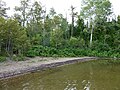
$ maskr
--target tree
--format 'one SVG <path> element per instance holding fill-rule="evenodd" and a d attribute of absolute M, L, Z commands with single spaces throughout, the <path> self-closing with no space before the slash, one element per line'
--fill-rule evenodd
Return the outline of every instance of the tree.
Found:
<path fill-rule="evenodd" d="M 68 31 L 67 30 L 68 26 L 68 22 L 67 22 L 66 18 L 64 18 L 62 14 L 56 14 L 55 10 L 53 9 L 55 8 L 51 8 L 49 13 L 46 18 L 45 23 L 45 30 L 47 31 L 46 34 L 49 35 L 45 37 L 51 36 L 50 37 L 50 41 L 51 45 L 57 47 L 61 45 L 62 45 L 62 43 L 65 37 L 66 39 L 67 37 L 67 35 L 66 35 Z M 58 36 L 58 40 L 57 38 Z M 48 43 L 48 40 L 47 41 Z"/>
<path fill-rule="evenodd" d="M 6 3 L 4 1 L 0 0 L 0 17 L 3 16 L 3 17 L 7 17 L 6 13 L 6 9 L 7 10 L 10 8 L 6 7 Z"/>
<path fill-rule="evenodd" d="M 89 21 L 89 28 L 91 28 L 90 33 L 90 48 L 92 45 L 92 43 L 93 39 L 92 41 L 93 37 L 93 31 L 97 21 L 100 19 L 104 18 L 108 18 L 108 15 L 109 17 L 112 13 L 111 4 L 109 0 L 82 0 L 81 11 L 81 15 L 83 19 L 84 17 L 84 19 Z"/>
<path fill-rule="evenodd" d="M 52 18 L 53 18 L 56 13 L 55 9 L 54 8 L 50 8 L 49 17 Z"/>
<path fill-rule="evenodd" d="M 37 44 L 41 44 L 42 42 L 43 27 L 43 22 L 44 24 L 43 19 L 43 13 L 44 15 L 43 9 L 41 3 L 40 3 L 36 1 L 32 4 L 32 8 L 31 6 L 30 9 L 28 13 L 28 16 L 29 20 L 27 22 L 27 33 L 29 37 L 30 41 L 32 45 Z"/>
<path fill-rule="evenodd" d="M 68 23 L 67 18 L 64 18 L 63 15 L 59 15 L 61 19 L 61 23 L 60 27 L 62 31 L 63 29 L 63 36 L 65 40 L 67 40 L 69 36 L 68 32 L 69 33 Z"/>
<path fill-rule="evenodd" d="M 42 21 L 43 17 L 42 15 L 44 11 L 43 10 L 41 3 L 40 3 L 36 1 L 32 4 L 32 8 L 31 6 L 29 13 L 28 11 L 29 15 L 30 20 L 31 20 L 35 23 L 40 23 L 38 22 Z"/>
<path fill-rule="evenodd" d="M 63 35 L 63 31 L 59 28 L 55 28 L 51 33 L 51 39 L 50 37 L 51 45 L 51 46 L 55 46 L 54 47 L 58 48 L 62 45 L 63 37 L 62 39 Z"/>
<path fill-rule="evenodd" d="M 13 53 L 18 54 L 23 54 L 25 49 L 27 46 L 28 42 L 27 39 L 28 41 L 27 37 L 26 30 L 23 29 L 19 24 L 17 20 L 12 19 L 8 19 L 0 18 L 0 23 L 1 21 L 0 26 L 0 42 L 1 40 L 0 45 L 1 49 L 0 47 L 1 54 L 5 54 L 4 53 L 11 58 L 12 58 Z"/>
<path fill-rule="evenodd" d="M 15 13 L 15 15 L 14 15 L 16 19 L 18 19 L 23 27 L 24 27 L 27 22 L 28 17 L 29 5 L 30 7 L 29 2 L 31 0 L 21 0 L 20 4 L 22 5 L 20 7 L 16 6 L 15 7 L 15 11 L 20 13 Z"/>
<path fill-rule="evenodd" d="M 116 31 L 114 37 L 115 38 L 114 41 L 114 47 L 116 47 L 119 51 L 120 49 L 120 14 L 117 18 L 117 23 L 116 27 L 117 25 Z"/>
<path fill-rule="evenodd" d="M 75 35 L 76 37 L 80 37 L 83 38 L 83 34 L 82 34 L 84 29 L 85 29 L 84 21 L 79 15 L 78 18 L 76 28 Z"/>
<path fill-rule="evenodd" d="M 89 32 L 87 26 L 88 25 L 85 25 L 84 21 L 79 15 L 76 23 L 76 26 L 74 36 L 75 37 L 80 39 L 80 41 L 84 41 L 84 42 L 87 48 L 88 45 L 89 39 Z"/>
<path fill-rule="evenodd" d="M 4 33 L 3 35 L 4 32 L 2 30 L 4 26 L 3 23 L 5 23 L 5 21 L 3 17 L 0 17 L 0 54 L 2 54 L 2 49 L 3 39 L 4 35 L 3 37 Z"/>
<path fill-rule="evenodd" d="M 72 20 L 71 29 L 71 33 L 70 33 L 72 38 L 74 31 L 74 24 L 75 20 L 74 20 L 76 15 L 78 14 L 74 12 L 75 8 L 76 7 L 71 6 L 71 12 Z"/>

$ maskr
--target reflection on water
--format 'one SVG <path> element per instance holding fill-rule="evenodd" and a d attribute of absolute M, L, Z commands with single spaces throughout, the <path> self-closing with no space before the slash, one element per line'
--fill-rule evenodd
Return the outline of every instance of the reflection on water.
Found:
<path fill-rule="evenodd" d="M 65 82 L 67 83 L 67 85 L 64 90 L 79 90 L 76 88 L 77 82 L 78 81 L 74 80 L 72 81 Z"/>
<path fill-rule="evenodd" d="M 85 90 L 90 90 L 91 85 L 90 81 L 83 80 L 82 83 L 84 88 L 82 89 Z"/>
<path fill-rule="evenodd" d="M 101 61 L 94 61 L 79 63 L 71 65 L 68 65 L 61 67 L 53 69 L 50 69 L 45 71 L 33 73 L 25 75 L 12 78 L 3 80 L 0 80 L 0 90 L 120 90 L 120 84 L 119 86 L 120 80 L 120 65 L 118 64 L 103 64 L 107 61 L 103 60 L 99 60 Z"/>
<path fill-rule="evenodd" d="M 69 81 L 68 80 L 67 85 L 65 89 L 63 90 L 80 90 L 78 89 L 77 88 L 77 80 L 72 81 L 71 82 Z M 83 80 L 82 82 L 83 90 L 90 90 L 91 85 L 90 81 Z"/>

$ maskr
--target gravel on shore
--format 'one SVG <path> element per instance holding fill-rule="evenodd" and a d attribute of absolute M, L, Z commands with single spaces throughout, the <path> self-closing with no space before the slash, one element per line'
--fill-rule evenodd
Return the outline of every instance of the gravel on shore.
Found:
<path fill-rule="evenodd" d="M 95 57 L 86 57 L 70 58 L 60 58 L 44 57 L 36 57 L 34 58 L 27 58 L 27 60 L 23 61 L 8 61 L 0 63 L 0 79 L 2 79 L 15 76 L 28 73 L 37 71 L 38 70 L 43 70 L 47 68 L 51 68 L 61 66 L 66 64 L 70 64 L 80 62 L 92 60 L 98 59 Z"/>

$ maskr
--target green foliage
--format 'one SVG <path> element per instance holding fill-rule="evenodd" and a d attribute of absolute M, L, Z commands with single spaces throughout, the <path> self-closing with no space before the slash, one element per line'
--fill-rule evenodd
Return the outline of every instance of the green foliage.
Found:
<path fill-rule="evenodd" d="M 55 30 L 51 32 L 51 39 L 50 37 L 51 46 L 58 47 L 62 45 L 63 37 L 63 31 L 60 29 L 55 29 Z"/>
<path fill-rule="evenodd" d="M 96 42 L 94 42 L 92 49 L 94 49 L 100 51 L 109 51 L 110 49 L 109 45 L 107 44 Z"/>
<path fill-rule="evenodd" d="M 89 22 L 87 23 L 89 23 L 87 27 L 88 27 L 90 34 L 90 45 L 88 46 L 92 47 L 93 37 L 96 25 L 100 20 L 104 20 L 106 23 L 108 18 L 112 13 L 112 10 L 110 1 L 108 0 L 82 0 L 81 9 L 81 17 L 85 20 Z M 103 29 L 100 29 L 104 31 L 104 27 Z M 105 26 L 103 25 L 102 25 L 103 27 Z M 97 28 L 96 30 L 98 30 Z"/>
<path fill-rule="evenodd" d="M 6 57 L 2 56 L 0 56 L 0 62 L 2 62 L 6 61 Z"/>
<path fill-rule="evenodd" d="M 24 50 L 26 50 L 28 46 L 29 41 L 28 40 L 27 33 L 26 35 L 26 30 L 20 26 L 18 22 L 17 21 L 17 20 L 12 19 L 8 19 L 0 18 L 0 37 L 1 35 L 0 39 L 1 43 L 0 41 L 0 51 L 1 51 L 0 53 L 7 53 L 8 56 L 8 54 L 11 55 L 15 52 L 22 53 L 24 53 Z"/>
<path fill-rule="evenodd" d="M 14 18 L 6 18 L 0 17 L 0 55 L 3 56 L 7 56 L 13 58 L 13 60 L 19 61 L 24 60 L 24 56 L 33 57 L 37 56 L 54 57 L 78 57 L 82 56 L 109 57 L 115 58 L 120 57 L 120 16 L 117 17 L 117 21 L 116 19 L 109 20 L 109 16 L 112 12 L 111 8 L 111 3 L 107 0 L 83 0 L 82 6 L 81 10 L 80 15 L 77 16 L 77 13 L 74 12 L 75 7 L 71 6 L 72 15 L 71 13 L 72 19 L 72 24 L 69 24 L 67 20 L 67 16 L 65 19 L 62 14 L 58 14 L 56 13 L 54 8 L 51 8 L 49 14 L 46 14 L 46 8 L 42 7 L 41 3 L 37 2 L 31 3 L 30 0 L 21 0 L 20 5 L 20 7 L 15 7 L 15 13 Z M 4 9 L 2 13 L 5 15 L 6 13 L 6 8 L 3 7 L 0 9 Z M 76 24 L 74 18 L 76 18 L 77 19 Z M 0 59 L 4 61 L 4 58 L 3 57 Z"/>
<path fill-rule="evenodd" d="M 13 60 L 16 61 L 21 61 L 25 60 L 25 56 L 21 55 L 23 54 L 19 55 L 15 55 L 15 53 L 12 57 Z"/>
<path fill-rule="evenodd" d="M 70 46 L 75 47 L 78 45 L 79 47 L 79 40 L 77 38 L 71 37 L 69 42 Z"/>
<path fill-rule="evenodd" d="M 41 46 L 33 46 L 29 51 L 28 49 L 27 56 L 30 57 L 38 56 L 53 57 L 76 57 L 87 56 L 100 57 L 104 57 L 119 58 L 120 56 L 120 54 L 118 52 L 106 51 L 102 51 L 87 49 L 73 48 L 68 47 L 70 48 L 60 48 L 50 47 L 46 47 L 39 45 Z"/>
<path fill-rule="evenodd" d="M 14 17 L 20 22 L 21 26 L 23 26 L 24 28 L 26 21 L 27 23 L 28 17 L 28 15 L 27 10 L 28 12 L 30 8 L 29 1 L 31 0 L 21 0 L 20 2 L 20 6 L 18 7 L 19 6 L 15 6 L 15 12 L 16 10 Z"/>
<path fill-rule="evenodd" d="M 10 8 L 6 7 L 6 2 L 5 4 L 4 0 L 0 0 L 0 16 L 5 17 L 7 17 L 6 11 Z"/>
<path fill-rule="evenodd" d="M 81 16 L 87 19 L 90 18 L 88 19 L 93 18 L 95 19 L 93 20 L 101 19 L 99 18 L 104 18 L 110 15 L 112 12 L 111 4 L 109 0 L 82 0 L 81 8 L 82 6 L 81 11 Z"/>

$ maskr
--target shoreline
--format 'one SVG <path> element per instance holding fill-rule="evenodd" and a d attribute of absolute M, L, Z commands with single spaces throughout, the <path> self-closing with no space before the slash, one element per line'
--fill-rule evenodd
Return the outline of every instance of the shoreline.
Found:
<path fill-rule="evenodd" d="M 28 60 L 24 61 L 12 61 L 0 63 L 0 79 L 4 79 L 13 77 L 26 74 L 29 73 L 31 73 L 39 70 L 40 71 L 50 68 L 53 68 L 69 64 L 73 64 L 75 63 L 88 61 L 93 60 L 99 59 L 96 57 L 86 57 L 70 58 L 56 58 L 48 57 L 50 58 L 42 57 L 36 57 L 34 58 L 29 58 Z"/>

